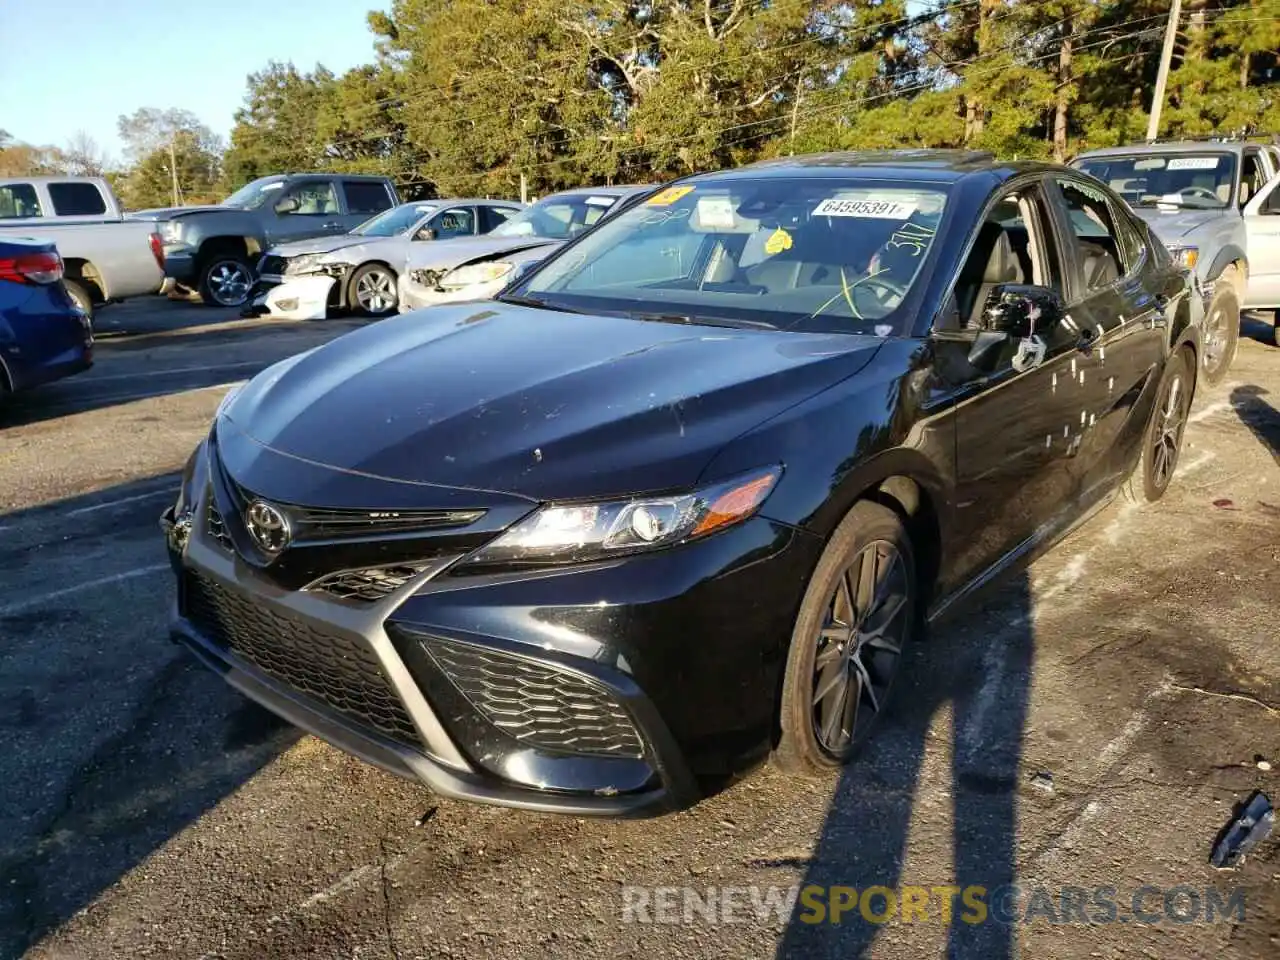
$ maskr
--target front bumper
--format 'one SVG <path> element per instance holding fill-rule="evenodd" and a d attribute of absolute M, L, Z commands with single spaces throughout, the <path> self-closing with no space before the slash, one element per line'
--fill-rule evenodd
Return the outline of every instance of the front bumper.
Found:
<path fill-rule="evenodd" d="M 189 286 L 193 285 L 197 277 L 196 262 L 196 252 L 188 249 L 174 249 L 166 248 L 164 260 L 164 271 L 165 277 L 173 281 Z"/>
<path fill-rule="evenodd" d="M 504 289 L 507 283 L 507 277 L 481 284 L 474 284 L 455 289 L 429 288 L 402 278 L 399 291 L 399 312 L 403 313 L 418 309 L 440 304 L 490 299 Z"/>
<path fill-rule="evenodd" d="M 207 502 L 193 508 L 188 532 L 167 539 L 181 588 L 171 633 L 233 686 L 300 727 L 384 769 L 419 780 L 441 795 L 532 810 L 584 815 L 647 816 L 690 805 L 704 792 L 696 774 L 727 775 L 766 755 L 772 734 L 773 694 L 804 577 L 791 575 L 814 563 L 821 543 L 761 517 L 687 548 L 569 571 L 479 577 L 454 574 L 455 555 L 443 557 L 384 599 L 361 607 L 308 590 L 284 590 L 212 535 L 202 518 Z M 222 641 L 194 613 L 188 585 L 193 576 L 271 618 L 278 631 L 264 642 L 284 644 L 295 630 L 313 654 L 331 636 L 345 644 L 344 663 L 367 659 L 413 725 L 372 724 L 316 695 L 289 679 L 293 666 Z M 522 739 L 485 712 L 493 703 L 523 711 L 515 724 L 542 722 L 546 710 L 561 709 L 566 696 L 593 717 L 607 738 L 608 714 L 627 717 L 643 747 L 636 755 L 612 755 Z M 470 650 L 480 665 L 466 668 L 495 687 L 487 707 L 438 654 L 442 648 Z M 162 523 L 173 530 L 172 512 Z"/>

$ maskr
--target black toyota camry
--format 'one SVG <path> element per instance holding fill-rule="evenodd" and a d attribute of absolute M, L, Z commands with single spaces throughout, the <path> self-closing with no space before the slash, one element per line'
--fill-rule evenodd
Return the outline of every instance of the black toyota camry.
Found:
<path fill-rule="evenodd" d="M 1171 479 L 1193 390 L 1200 331 L 1187 275 L 1108 188 L 1078 171 L 969 153 L 903 152 L 794 158 L 680 180 L 640 197 L 488 301 L 440 306 L 367 327 L 269 368 L 224 402 L 185 471 L 180 496 L 163 521 L 178 583 L 173 635 L 246 695 L 338 746 L 453 797 L 568 813 L 631 814 L 691 804 L 711 785 L 768 756 L 802 774 L 844 764 L 874 727 L 912 634 L 993 576 L 1023 563 L 1122 487 L 1155 500 Z"/>

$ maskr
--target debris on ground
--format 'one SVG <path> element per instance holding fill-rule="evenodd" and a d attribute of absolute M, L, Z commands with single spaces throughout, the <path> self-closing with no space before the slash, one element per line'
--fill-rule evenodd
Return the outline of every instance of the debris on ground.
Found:
<path fill-rule="evenodd" d="M 1211 865 L 1220 869 L 1236 867 L 1242 863 L 1246 855 L 1259 843 L 1268 837 L 1274 824 L 1274 812 L 1268 797 L 1260 791 L 1255 791 L 1232 820 L 1227 825 L 1216 843 L 1211 856 Z"/>
<path fill-rule="evenodd" d="M 1259 754 L 1256 754 L 1254 759 L 1257 769 L 1263 772 L 1268 772 L 1272 770 L 1272 765 L 1266 758 Z"/>
<path fill-rule="evenodd" d="M 1051 796 L 1054 792 L 1054 783 L 1052 774 L 1050 772 L 1041 770 L 1030 777 L 1030 785 Z"/>
<path fill-rule="evenodd" d="M 429 808 L 421 815 L 415 819 L 414 824 L 417 827 L 421 827 L 432 819 L 433 819 L 439 807 L 433 806 Z"/>
<path fill-rule="evenodd" d="M 1231 499 L 1221 498 L 1213 501 L 1212 504 L 1215 508 L 1232 510 L 1237 509 Z"/>

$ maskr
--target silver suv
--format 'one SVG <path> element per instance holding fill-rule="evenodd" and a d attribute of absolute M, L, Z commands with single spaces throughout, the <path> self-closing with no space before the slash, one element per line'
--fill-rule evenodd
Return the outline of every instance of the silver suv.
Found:
<path fill-rule="evenodd" d="M 1241 309 L 1280 309 L 1280 170 L 1274 148 L 1256 143 L 1224 141 L 1186 141 L 1135 145 L 1089 151 L 1076 158 L 1072 165 L 1096 177 L 1121 195 L 1181 262 L 1191 268 L 1205 296 L 1206 308 L 1202 377 L 1210 384 L 1222 381 L 1235 355 Z"/>

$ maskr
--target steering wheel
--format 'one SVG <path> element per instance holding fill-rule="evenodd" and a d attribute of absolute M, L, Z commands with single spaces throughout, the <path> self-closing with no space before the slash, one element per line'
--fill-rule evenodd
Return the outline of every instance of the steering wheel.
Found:
<path fill-rule="evenodd" d="M 868 288 L 879 306 L 886 307 L 901 301 L 905 297 L 907 289 L 904 285 L 889 279 L 884 274 L 872 274 L 858 280 L 851 285 L 857 290 Z"/>
<path fill-rule="evenodd" d="M 1218 199 L 1216 194 L 1208 188 L 1203 186 L 1196 185 L 1184 188 L 1178 191 L 1179 197 L 1185 194 L 1196 196 L 1216 202 Z"/>

